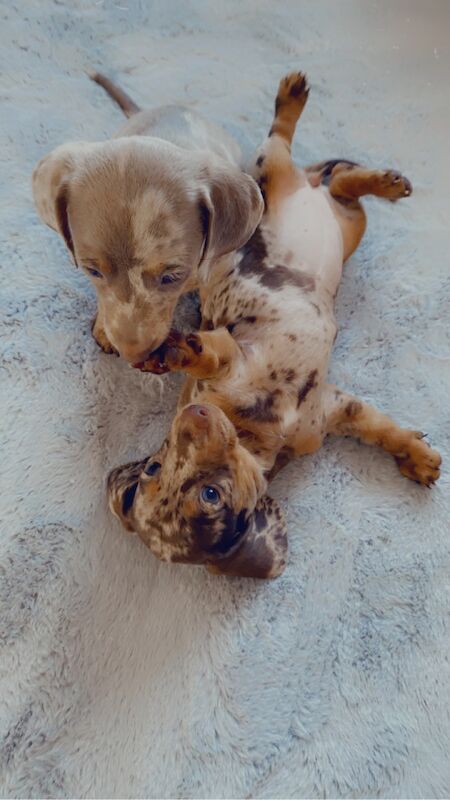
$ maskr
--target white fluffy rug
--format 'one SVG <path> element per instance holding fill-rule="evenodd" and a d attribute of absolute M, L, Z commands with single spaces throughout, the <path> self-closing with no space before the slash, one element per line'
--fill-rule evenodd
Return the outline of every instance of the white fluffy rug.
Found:
<path fill-rule="evenodd" d="M 444 797 L 450 792 L 449 659 L 449 291 L 449 4 L 446 0 L 303 2 L 228 1 L 36 0 L 8 3 L 1 4 L 1 276 L 1 419 L 2 465 L 0 564 L 0 794 L 9 797 L 253 797 Z M 101 354 L 88 333 L 95 300 L 85 278 L 70 265 L 61 241 L 38 222 L 30 196 L 30 175 L 37 158 L 63 140 L 107 137 L 122 121 L 119 111 L 83 73 L 84 66 L 103 67 L 145 105 L 181 101 L 226 124 L 245 143 L 256 146 L 268 127 L 277 80 L 288 68 L 307 68 L 313 88 L 297 139 L 296 155 L 305 162 L 340 156 L 401 169 L 412 179 L 416 193 L 396 206 L 368 201 L 370 224 L 364 244 L 348 265 L 338 302 L 340 328 L 332 368 L 334 381 L 380 406 L 404 424 L 423 429 L 445 457 L 442 481 L 431 492 L 403 479 L 388 456 L 349 440 L 329 441 L 321 452 L 287 468 L 272 487 L 288 516 L 291 547 L 290 565 L 282 579 L 269 583 L 213 578 L 202 569 L 159 564 L 136 538 L 128 538 L 106 509 L 104 479 L 111 466 L 152 452 L 167 431 L 180 383 L 137 374 L 120 360 Z"/>

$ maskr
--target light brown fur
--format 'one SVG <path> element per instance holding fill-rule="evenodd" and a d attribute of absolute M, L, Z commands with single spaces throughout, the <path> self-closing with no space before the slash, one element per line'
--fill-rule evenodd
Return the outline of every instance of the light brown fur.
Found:
<path fill-rule="evenodd" d="M 304 75 L 298 73 L 281 80 L 271 133 L 255 159 L 254 174 L 264 192 L 266 211 L 257 231 L 237 255 L 223 259 L 201 277 L 203 330 L 187 337 L 174 332 L 141 368 L 157 372 L 182 370 L 189 375 L 171 431 L 154 465 L 124 481 L 128 468 L 115 470 L 109 481 L 111 507 L 127 526 L 137 531 L 159 558 L 205 564 L 216 573 L 275 577 L 285 568 L 287 548 L 286 529 L 280 510 L 265 494 L 269 481 L 288 458 L 316 451 L 328 434 L 353 436 L 368 444 L 380 446 L 393 456 L 404 476 L 430 487 L 439 476 L 440 455 L 426 444 L 420 432 L 404 429 L 376 409 L 327 383 L 328 362 L 336 333 L 334 302 L 344 261 L 358 244 L 365 229 L 365 214 L 359 196 L 371 192 L 392 200 L 411 194 L 411 183 L 397 173 L 367 170 L 349 162 L 327 162 L 302 171 L 291 161 L 290 146 L 296 122 L 305 104 L 308 91 Z M 134 491 L 133 503 L 123 505 L 124 486 Z"/>
<path fill-rule="evenodd" d="M 263 201 L 254 180 L 239 169 L 239 147 L 223 130 L 190 111 L 173 107 L 141 112 L 125 93 L 102 75 L 94 74 L 93 78 L 109 92 L 131 118 L 115 139 L 98 143 L 75 142 L 58 147 L 38 163 L 33 174 L 34 199 L 42 220 L 62 236 L 75 263 L 90 277 L 97 292 L 98 312 L 91 331 L 104 352 L 117 352 L 132 363 L 142 361 L 167 338 L 179 297 L 197 287 L 199 266 L 207 269 L 214 260 L 240 247 L 254 231 L 263 212 Z"/>

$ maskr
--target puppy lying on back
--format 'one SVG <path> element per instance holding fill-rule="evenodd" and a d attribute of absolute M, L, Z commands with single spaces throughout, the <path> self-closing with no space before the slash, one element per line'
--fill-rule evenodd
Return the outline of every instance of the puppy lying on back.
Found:
<path fill-rule="evenodd" d="M 33 173 L 34 200 L 42 220 L 62 236 L 75 263 L 90 277 L 97 292 L 98 312 L 93 328 L 93 336 L 105 352 L 118 352 L 131 363 L 142 361 L 165 340 L 171 327 L 176 304 L 181 295 L 197 288 L 199 267 L 242 246 L 254 231 L 263 212 L 261 193 L 253 180 L 238 169 L 239 147 L 221 128 L 206 121 L 195 112 L 172 106 L 142 113 L 126 94 L 100 74 L 94 74 L 93 78 L 109 92 L 130 119 L 114 139 L 104 142 L 73 142 L 58 147 L 40 161 Z"/>
<path fill-rule="evenodd" d="M 158 453 L 144 461 L 117 468 L 109 477 L 110 505 L 127 529 L 136 531 L 157 557 L 164 560 L 203 564 L 216 573 L 267 578 L 279 575 L 285 567 L 287 550 L 286 526 L 280 508 L 265 492 L 270 479 L 289 458 L 317 451 L 327 434 L 354 436 L 367 444 L 381 446 L 394 457 L 403 475 L 429 487 L 439 476 L 440 455 L 426 444 L 421 433 L 401 428 L 385 415 L 355 397 L 327 383 L 328 360 L 336 335 L 334 303 L 344 263 L 363 237 L 366 221 L 360 198 L 368 193 L 394 201 L 411 193 L 410 182 L 395 171 L 373 171 L 347 161 L 327 162 L 302 170 L 293 165 L 290 150 L 295 127 L 309 94 L 303 74 L 292 74 L 281 81 L 275 105 L 276 113 L 270 133 L 255 161 L 255 173 L 265 197 L 266 210 L 258 230 L 237 255 L 200 274 L 203 321 L 203 331 L 186 337 L 173 333 L 157 354 L 140 367 L 151 371 L 184 370 L 189 375 L 170 434 Z"/>

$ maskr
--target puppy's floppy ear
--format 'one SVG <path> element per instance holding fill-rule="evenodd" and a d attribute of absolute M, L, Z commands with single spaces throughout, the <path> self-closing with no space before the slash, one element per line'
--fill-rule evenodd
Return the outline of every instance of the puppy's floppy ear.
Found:
<path fill-rule="evenodd" d="M 125 528 L 130 532 L 134 532 L 132 517 L 132 509 L 140 475 L 145 466 L 147 459 L 140 462 L 133 462 L 114 469 L 108 476 L 108 484 L 109 506 L 114 515 L 119 518 Z"/>
<path fill-rule="evenodd" d="M 275 500 L 266 495 L 259 500 L 253 512 L 247 517 L 245 532 L 238 546 L 229 554 L 216 559 L 208 564 L 208 569 L 213 573 L 233 576 L 263 578 L 273 578 L 278 576 L 285 570 L 288 550 L 286 522 L 283 513 Z"/>
<path fill-rule="evenodd" d="M 68 213 L 70 182 L 74 169 L 80 158 L 86 151 L 92 148 L 92 143 L 76 142 L 58 147 L 40 160 L 33 172 L 32 182 L 34 199 L 37 210 L 42 221 L 61 235 L 73 256 L 74 250 Z"/>
<path fill-rule="evenodd" d="M 204 174 L 203 186 L 200 198 L 200 213 L 205 239 L 202 261 L 206 259 L 216 259 L 243 246 L 255 231 L 264 211 L 264 202 L 260 191 L 254 179 L 233 167 L 225 167 L 221 165 L 208 168 Z"/>

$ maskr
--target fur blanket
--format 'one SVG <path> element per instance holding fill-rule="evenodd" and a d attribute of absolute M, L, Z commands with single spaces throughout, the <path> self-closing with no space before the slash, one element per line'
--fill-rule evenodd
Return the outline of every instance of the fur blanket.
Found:
<path fill-rule="evenodd" d="M 448 95 L 450 6 L 445 2 L 404 2 L 228 0 L 225 4 L 198 0 L 29 0 L 1 4 L 2 111 L 1 118 L 1 415 L 2 469 L 0 561 L 0 795 L 7 797 L 444 797 L 450 792 L 449 661 L 449 302 Z M 260 142 L 269 125 L 278 77 L 296 66 L 308 70 L 313 90 L 296 138 L 296 157 L 306 163 L 340 155 L 374 165 L 398 167 L 414 181 L 414 197 L 396 205 L 368 200 L 369 228 L 362 246 L 347 266 L 336 309 L 340 326 L 331 377 L 408 425 L 425 430 L 444 458 L 443 478 L 431 492 L 402 478 L 389 456 L 349 440 L 330 440 L 320 452 L 287 467 L 271 488 L 288 515 L 291 549 L 288 571 L 274 583 L 214 578 L 203 569 L 159 564 L 136 538 L 126 536 L 105 505 L 105 476 L 112 466 L 155 450 L 168 428 L 181 380 L 141 375 L 118 359 L 100 354 L 89 333 L 95 298 L 84 276 L 71 267 L 60 239 L 38 222 L 30 196 L 30 173 L 39 156 L 64 140 L 106 138 L 122 122 L 118 109 L 83 73 L 85 67 L 104 68 L 144 106 L 180 101 L 225 124 L 247 150 Z"/>

